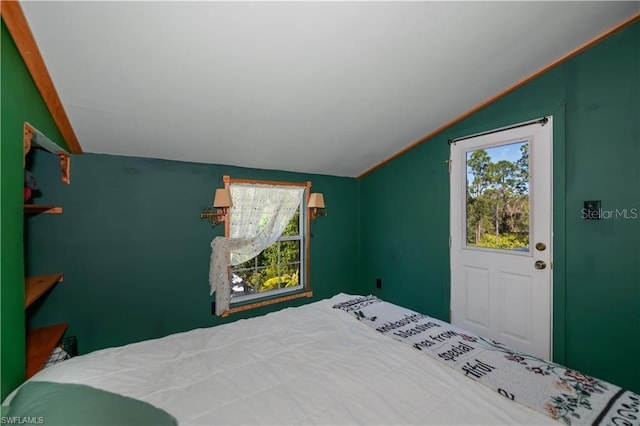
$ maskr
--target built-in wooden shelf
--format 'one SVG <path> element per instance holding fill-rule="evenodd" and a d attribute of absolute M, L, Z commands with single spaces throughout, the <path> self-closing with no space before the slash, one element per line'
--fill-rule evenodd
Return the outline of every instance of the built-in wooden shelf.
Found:
<path fill-rule="evenodd" d="M 25 278 L 25 308 L 27 308 L 40 297 L 49 289 L 57 283 L 62 281 L 63 277 L 62 272 L 57 274 L 30 276 Z"/>
<path fill-rule="evenodd" d="M 63 214 L 63 208 L 61 207 L 49 205 L 24 204 L 24 212 L 27 214 L 37 214 L 41 213 L 56 214 Z"/>
<path fill-rule="evenodd" d="M 57 346 L 68 326 L 67 322 L 50 326 L 29 330 L 26 337 L 26 375 L 27 379 L 31 377 L 43 368 L 53 349 Z"/>
<path fill-rule="evenodd" d="M 23 144 L 24 152 L 25 163 L 26 161 L 26 157 L 32 147 L 32 146 L 44 149 L 46 151 L 58 155 L 60 163 L 62 183 L 70 184 L 70 160 L 69 153 L 42 133 L 25 121 L 23 126 L 24 134 Z"/>

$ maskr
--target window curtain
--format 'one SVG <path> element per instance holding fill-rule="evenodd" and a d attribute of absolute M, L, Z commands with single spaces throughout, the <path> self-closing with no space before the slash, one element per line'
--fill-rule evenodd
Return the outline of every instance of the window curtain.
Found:
<path fill-rule="evenodd" d="M 229 309 L 230 295 L 230 287 L 228 267 L 240 264 L 255 257 L 280 238 L 290 220 L 298 209 L 305 191 L 305 187 L 264 185 L 254 184 L 230 184 L 230 191 L 232 203 L 228 220 L 230 220 L 230 238 L 220 237 L 214 238 L 211 244 L 212 250 L 210 265 L 209 282 L 211 289 L 211 294 L 216 293 L 216 315 L 220 315 Z"/>

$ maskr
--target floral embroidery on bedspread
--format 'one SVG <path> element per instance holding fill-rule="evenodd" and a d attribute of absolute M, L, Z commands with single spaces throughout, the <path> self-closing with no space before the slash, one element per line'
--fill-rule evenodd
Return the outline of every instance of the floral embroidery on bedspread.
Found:
<path fill-rule="evenodd" d="M 353 298 L 333 307 L 354 314 L 357 319 L 378 331 L 395 339 L 408 344 L 465 375 L 493 389 L 508 399 L 528 406 L 566 424 L 621 425 L 627 426 L 640 425 L 640 396 L 617 386 L 556 364 L 518 351 L 431 317 L 383 301 L 373 296 Z"/>

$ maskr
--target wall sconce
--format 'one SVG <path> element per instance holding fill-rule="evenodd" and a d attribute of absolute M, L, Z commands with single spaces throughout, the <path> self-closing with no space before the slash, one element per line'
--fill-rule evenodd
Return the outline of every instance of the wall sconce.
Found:
<path fill-rule="evenodd" d="M 222 222 L 226 220 L 229 208 L 232 206 L 229 189 L 224 188 L 215 189 L 216 191 L 213 203 L 213 207 L 217 209 L 214 213 L 210 208 L 207 208 L 201 213 L 200 218 L 203 219 L 208 219 L 211 223 L 213 227 Z"/>
<path fill-rule="evenodd" d="M 312 193 L 309 198 L 308 207 L 310 210 L 310 218 L 313 222 L 317 217 L 326 216 L 327 214 L 325 207 L 324 197 L 322 193 Z"/>

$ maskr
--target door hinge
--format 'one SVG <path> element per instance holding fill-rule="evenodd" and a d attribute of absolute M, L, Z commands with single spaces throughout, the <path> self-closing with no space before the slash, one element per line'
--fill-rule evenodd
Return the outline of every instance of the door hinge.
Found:
<path fill-rule="evenodd" d="M 452 160 L 450 159 L 446 160 L 445 163 L 447 163 L 448 167 L 448 172 L 450 175 L 451 171 L 451 166 Z"/>

